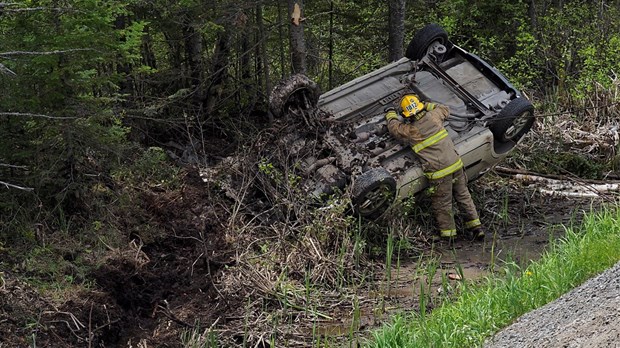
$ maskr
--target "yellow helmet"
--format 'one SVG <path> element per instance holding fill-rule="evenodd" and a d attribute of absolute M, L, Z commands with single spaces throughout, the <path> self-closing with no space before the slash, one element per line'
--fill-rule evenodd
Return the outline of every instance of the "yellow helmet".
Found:
<path fill-rule="evenodd" d="M 408 94 L 403 96 L 401 100 L 401 107 L 403 116 L 407 118 L 415 115 L 424 110 L 424 104 L 420 101 L 416 95 L 412 94 Z"/>

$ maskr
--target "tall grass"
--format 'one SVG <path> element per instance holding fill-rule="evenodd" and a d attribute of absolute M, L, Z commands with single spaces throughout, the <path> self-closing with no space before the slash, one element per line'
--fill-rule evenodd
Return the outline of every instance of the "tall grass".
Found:
<path fill-rule="evenodd" d="M 567 229 L 564 237 L 552 243 L 550 248 L 539 261 L 531 264 L 524 269 L 512 262 L 501 269 L 505 273 L 499 277 L 488 278 L 484 284 L 477 286 L 466 286 L 460 297 L 454 303 L 446 303 L 429 314 L 419 313 L 398 316 L 388 325 L 374 333 L 374 340 L 368 344 L 372 347 L 468 347 L 481 345 L 487 337 L 509 324 L 516 318 L 555 299 L 586 280 L 620 261 L 620 207 L 603 209 L 586 217 L 581 226 Z"/>

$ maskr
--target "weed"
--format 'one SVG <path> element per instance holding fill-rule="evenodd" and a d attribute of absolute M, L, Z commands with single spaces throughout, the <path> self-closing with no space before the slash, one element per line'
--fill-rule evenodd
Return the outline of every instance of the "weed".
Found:
<path fill-rule="evenodd" d="M 354 342 L 355 337 L 361 325 L 361 314 L 360 310 L 359 299 L 357 295 L 355 295 L 353 301 L 353 316 L 349 330 L 349 342 Z"/>
<path fill-rule="evenodd" d="M 218 340 L 216 332 L 210 327 L 203 330 L 201 329 L 200 322 L 196 322 L 193 327 L 182 331 L 180 335 L 180 340 L 183 348 L 213 348 L 218 347 Z"/>
<path fill-rule="evenodd" d="M 390 297 L 391 285 L 392 277 L 391 279 L 392 271 L 392 259 L 394 248 L 394 244 L 393 235 L 391 231 L 388 234 L 386 252 L 386 275 L 387 287 L 386 292 L 388 297 Z"/>
<path fill-rule="evenodd" d="M 136 160 L 121 166 L 112 173 L 112 177 L 118 181 L 127 183 L 136 186 L 144 186 L 155 187 L 167 189 L 174 189 L 180 187 L 179 172 L 179 168 L 170 163 L 164 149 L 157 147 L 150 147 L 139 155 Z"/>

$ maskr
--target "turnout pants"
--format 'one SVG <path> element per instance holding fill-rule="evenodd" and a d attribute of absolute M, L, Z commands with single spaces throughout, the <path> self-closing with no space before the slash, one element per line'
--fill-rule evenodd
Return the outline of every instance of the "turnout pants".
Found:
<path fill-rule="evenodd" d="M 470 229 L 481 225 L 477 211 L 467 186 L 467 179 L 462 168 L 452 174 L 439 179 L 430 181 L 431 189 L 431 204 L 433 209 L 440 234 L 445 237 L 447 236 L 451 237 L 456 236 L 456 229 L 454 217 L 453 198 L 456 202 L 460 211 L 464 215 L 465 221 L 465 228 Z"/>

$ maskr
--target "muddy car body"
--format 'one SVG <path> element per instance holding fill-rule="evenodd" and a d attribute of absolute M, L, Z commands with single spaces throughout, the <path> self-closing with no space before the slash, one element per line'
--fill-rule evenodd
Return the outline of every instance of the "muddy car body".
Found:
<path fill-rule="evenodd" d="M 320 156 L 313 156 L 304 159 L 302 165 L 306 172 L 305 189 L 317 196 L 332 193 L 335 187 L 345 191 L 349 185 L 355 209 L 364 216 L 376 216 L 386 209 L 394 197 L 405 198 L 422 191 L 428 183 L 419 160 L 409 146 L 391 137 L 387 129 L 384 117 L 384 108 L 389 105 L 397 106 L 403 94 L 414 92 L 424 100 L 443 104 L 449 107 L 450 113 L 445 125 L 463 161 L 467 175 L 470 181 L 478 178 L 507 156 L 530 129 L 534 121 L 532 104 L 495 68 L 483 60 L 450 42 L 445 31 L 437 25 L 432 24 L 419 31 L 408 45 L 406 56 L 399 60 L 320 95 L 315 84 L 303 76 L 297 75 L 275 87 L 270 99 L 272 110 L 276 116 L 302 117 L 306 120 L 323 117 L 334 126 L 329 126 L 320 140 L 327 150 Z"/>

